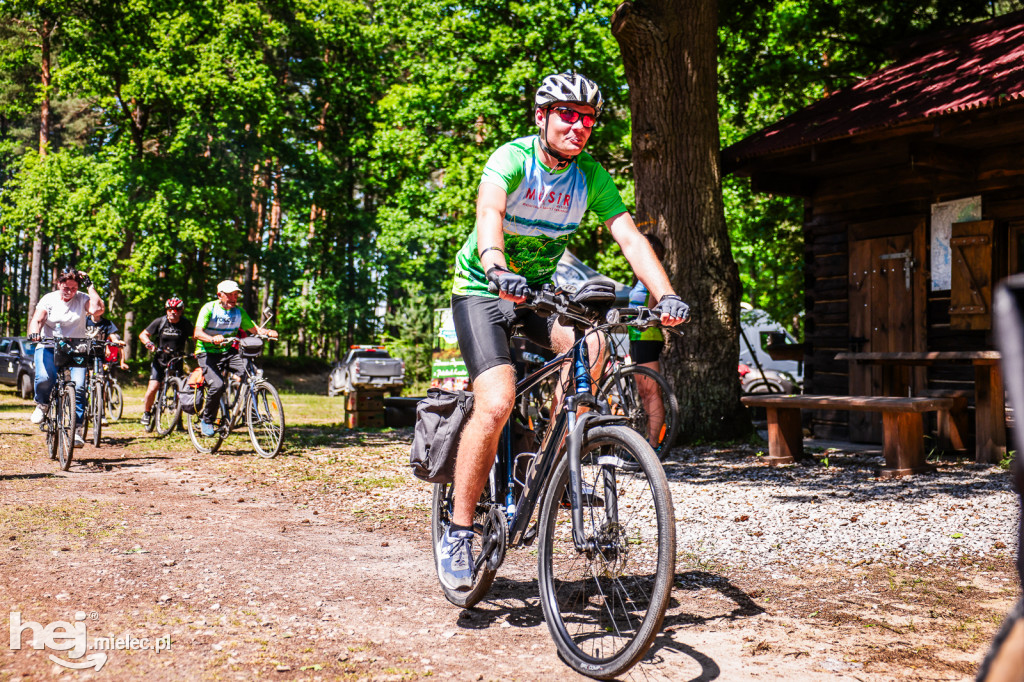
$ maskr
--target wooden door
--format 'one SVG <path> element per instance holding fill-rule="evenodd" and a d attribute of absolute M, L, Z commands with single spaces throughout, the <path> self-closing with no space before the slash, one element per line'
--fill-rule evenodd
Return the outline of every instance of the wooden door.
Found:
<path fill-rule="evenodd" d="M 852 240 L 850 244 L 849 306 L 851 350 L 869 352 L 894 352 L 915 350 L 915 330 L 917 317 L 922 305 L 918 296 L 920 272 L 912 233 Z M 850 395 L 907 395 L 911 389 L 912 377 L 910 371 L 850 362 Z M 850 441 L 872 443 L 881 442 L 882 430 L 881 415 L 869 412 L 851 412 L 849 418 Z M 883 381 L 883 372 L 894 372 L 887 381 Z M 890 387 L 888 391 L 882 389 L 887 383 Z"/>

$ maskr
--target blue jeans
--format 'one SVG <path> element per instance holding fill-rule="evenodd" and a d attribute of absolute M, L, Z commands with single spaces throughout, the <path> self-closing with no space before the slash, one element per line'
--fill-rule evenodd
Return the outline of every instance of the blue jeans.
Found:
<path fill-rule="evenodd" d="M 41 344 L 36 344 L 34 357 L 35 365 L 35 377 L 34 381 L 35 395 L 35 402 L 44 405 L 49 403 L 50 392 L 57 375 L 54 360 L 54 349 L 50 347 L 45 347 Z M 85 408 L 86 392 L 86 367 L 75 367 L 70 370 L 71 378 L 75 385 L 76 403 L 76 425 L 82 422 Z"/>

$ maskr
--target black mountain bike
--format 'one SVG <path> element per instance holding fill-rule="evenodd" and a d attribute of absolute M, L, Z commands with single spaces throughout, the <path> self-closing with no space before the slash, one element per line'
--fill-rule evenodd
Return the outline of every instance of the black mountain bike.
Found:
<path fill-rule="evenodd" d="M 183 353 L 176 353 L 171 349 L 163 348 L 158 350 L 157 362 L 165 366 L 163 378 L 159 385 L 153 407 L 152 418 L 144 429 L 148 432 L 156 431 L 159 436 L 165 436 L 172 432 L 181 423 L 182 411 L 179 395 L 185 385 L 185 377 L 181 370 L 184 359 L 189 356 Z"/>
<path fill-rule="evenodd" d="M 559 406 L 541 438 L 538 452 L 518 452 L 514 442 L 536 443 L 533 437 L 516 438 L 529 417 L 516 408 L 501 435 L 496 461 L 475 512 L 473 545 L 475 560 L 473 586 L 467 591 L 443 590 L 448 601 L 467 608 L 479 602 L 488 591 L 509 547 L 522 547 L 538 541 L 539 586 L 544 617 L 562 658 L 577 672 L 600 679 L 615 678 L 636 664 L 646 653 L 660 629 L 673 585 L 675 561 L 675 529 L 673 505 L 665 473 L 650 445 L 619 416 L 609 414 L 607 403 L 596 398 L 590 374 L 586 336 L 606 329 L 609 325 L 596 322 L 594 312 L 547 286 L 531 295 L 525 305 L 543 314 L 557 314 L 577 328 L 575 346 L 517 383 L 517 398 L 526 395 L 537 385 L 556 379 Z M 435 484 L 432 505 L 432 534 L 436 565 L 438 540 L 451 523 L 454 492 L 451 484 Z M 539 505 L 537 522 L 532 520 Z"/>
<path fill-rule="evenodd" d="M 54 362 L 56 374 L 49 398 L 49 409 L 40 427 L 46 435 L 46 448 L 51 459 L 57 459 L 61 469 L 65 471 L 69 469 L 73 457 L 76 416 L 75 412 L 76 406 L 75 385 L 70 376 L 70 367 L 75 366 L 83 367 L 98 353 L 102 355 L 104 345 L 87 338 L 60 338 L 52 339 L 54 346 Z"/>
<path fill-rule="evenodd" d="M 114 375 L 112 368 L 112 363 L 108 363 L 104 365 L 105 372 L 103 378 L 103 394 L 105 405 L 105 412 L 108 422 L 112 423 L 120 419 L 123 414 L 123 393 L 117 379 Z"/>
<path fill-rule="evenodd" d="M 91 441 L 94 446 L 99 446 L 102 428 L 108 411 L 109 402 L 107 397 L 108 385 L 107 365 L 101 355 L 107 346 L 122 346 L 124 343 L 114 343 L 107 341 L 91 340 L 91 352 L 92 368 L 87 383 L 86 397 L 87 401 L 83 416 L 83 437 L 88 436 L 90 431 L 90 423 L 92 428 Z"/>

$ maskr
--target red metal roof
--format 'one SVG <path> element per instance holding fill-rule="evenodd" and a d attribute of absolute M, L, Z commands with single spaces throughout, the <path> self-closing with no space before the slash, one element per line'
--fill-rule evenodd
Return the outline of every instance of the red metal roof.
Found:
<path fill-rule="evenodd" d="M 923 38 L 912 45 L 902 59 L 858 83 L 801 110 L 723 150 L 723 157 L 730 165 L 767 154 L 967 110 L 995 106 L 1024 97 L 1024 12 L 1017 12 Z"/>

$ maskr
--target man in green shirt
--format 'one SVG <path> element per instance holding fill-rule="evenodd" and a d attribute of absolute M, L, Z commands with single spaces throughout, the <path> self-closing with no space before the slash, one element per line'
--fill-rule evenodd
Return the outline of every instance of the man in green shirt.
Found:
<path fill-rule="evenodd" d="M 534 122 L 540 133 L 504 144 L 488 159 L 478 190 L 476 226 L 457 255 L 452 300 L 453 319 L 461 351 L 473 383 L 475 406 L 459 442 L 455 479 L 455 499 L 451 526 L 440 538 L 437 550 L 439 579 L 451 590 L 469 590 L 472 586 L 472 526 L 475 507 L 492 466 L 500 433 L 512 410 L 515 394 L 515 374 L 509 343 L 513 327 L 519 326 L 530 340 L 563 353 L 574 343 L 573 330 L 551 318 L 543 319 L 531 312 L 515 309 L 514 304 L 524 302 L 527 291 L 549 282 L 560 258 L 588 208 L 604 222 L 636 274 L 654 296 L 663 324 L 676 326 L 689 318 L 688 306 L 675 295 L 662 266 L 627 211 L 609 174 L 584 149 L 604 103 L 596 83 L 574 72 L 546 76 L 535 96 Z M 498 295 L 488 292 L 490 282 L 497 286 Z"/>
<path fill-rule="evenodd" d="M 229 371 L 240 375 L 245 373 L 245 359 L 231 346 L 225 343 L 225 337 L 236 337 L 240 329 L 250 333 L 264 334 L 275 340 L 278 336 L 276 331 L 259 327 L 237 303 L 241 289 L 234 280 L 226 280 L 219 283 L 217 289 L 217 299 L 209 302 L 202 307 L 197 318 L 194 334 L 196 340 L 196 357 L 202 369 L 208 396 L 200 421 L 200 429 L 203 436 L 210 437 L 215 433 L 214 425 L 221 396 L 226 388 L 226 376 Z"/>

